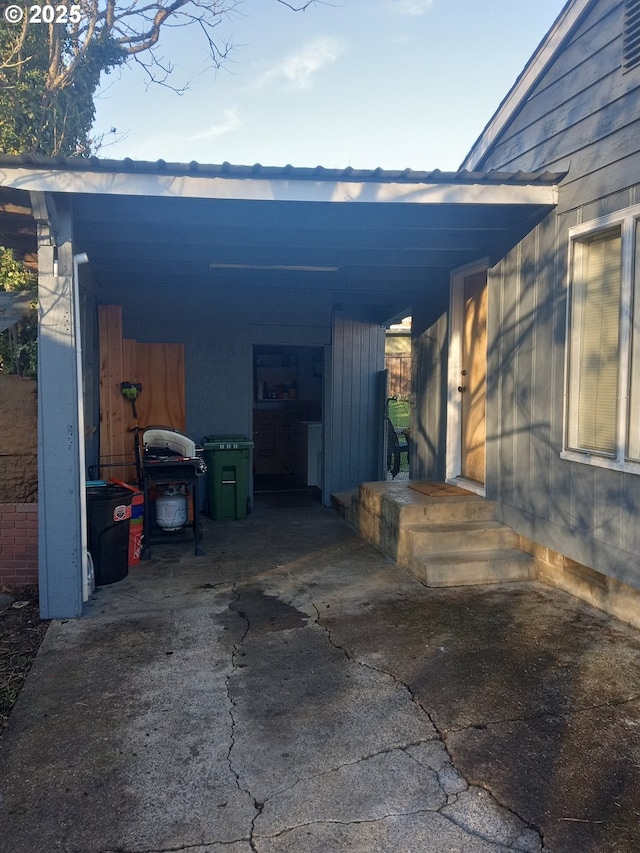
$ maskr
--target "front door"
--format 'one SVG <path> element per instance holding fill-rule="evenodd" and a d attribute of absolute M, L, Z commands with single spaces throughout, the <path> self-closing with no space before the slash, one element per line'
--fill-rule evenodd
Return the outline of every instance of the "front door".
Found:
<path fill-rule="evenodd" d="M 487 278 L 486 269 L 463 276 L 461 291 L 462 301 L 461 362 L 458 392 L 460 396 L 460 473 L 463 478 L 479 484 L 485 484 L 485 450 L 486 428 L 485 420 L 487 359 Z"/>

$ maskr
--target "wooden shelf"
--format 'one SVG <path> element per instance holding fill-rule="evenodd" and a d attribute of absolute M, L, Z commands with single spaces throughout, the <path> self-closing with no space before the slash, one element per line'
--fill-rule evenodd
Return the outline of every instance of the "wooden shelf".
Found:
<path fill-rule="evenodd" d="M 297 399 L 298 372 L 297 356 L 283 352 L 264 352 L 256 351 L 254 358 L 254 394 L 256 402 L 289 401 Z"/>

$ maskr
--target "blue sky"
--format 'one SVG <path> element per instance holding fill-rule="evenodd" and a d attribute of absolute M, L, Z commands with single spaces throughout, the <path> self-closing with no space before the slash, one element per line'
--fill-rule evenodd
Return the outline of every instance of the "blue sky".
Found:
<path fill-rule="evenodd" d="M 190 27 L 165 32 L 161 51 L 175 66 L 173 79 L 176 86 L 190 81 L 188 92 L 180 96 L 161 86 L 146 87 L 139 68 L 125 68 L 106 77 L 97 101 L 96 133 L 117 128 L 116 143 L 103 146 L 101 157 L 249 164 L 370 168 L 455 170 L 565 4 L 565 0 L 333 0 L 296 14 L 273 0 L 243 0 L 238 10 L 218 27 L 221 39 L 232 38 L 236 48 L 222 70 L 207 69 L 205 46 L 195 29 Z"/>

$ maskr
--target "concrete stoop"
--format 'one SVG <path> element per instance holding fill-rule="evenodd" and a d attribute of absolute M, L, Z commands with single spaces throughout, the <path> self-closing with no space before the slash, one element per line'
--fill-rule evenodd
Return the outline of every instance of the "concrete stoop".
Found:
<path fill-rule="evenodd" d="M 411 488 L 407 482 L 373 482 L 334 496 L 334 506 L 363 536 L 427 586 L 440 587 L 532 580 L 537 575 L 534 557 L 519 548 L 519 537 L 513 530 L 495 518 L 496 503 L 456 487 L 436 483 L 431 491 L 428 484 L 422 484 L 429 495 Z"/>

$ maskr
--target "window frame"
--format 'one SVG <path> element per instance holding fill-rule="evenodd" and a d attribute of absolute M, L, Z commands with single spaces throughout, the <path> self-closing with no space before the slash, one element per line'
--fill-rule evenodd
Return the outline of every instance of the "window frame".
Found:
<path fill-rule="evenodd" d="M 563 417 L 563 447 L 560 455 L 562 459 L 614 470 L 632 473 L 640 473 L 640 462 L 627 459 L 629 428 L 629 405 L 631 390 L 632 343 L 634 290 L 639 290 L 638 307 L 640 311 L 640 282 L 635 282 L 635 264 L 636 242 L 640 228 L 640 203 L 570 228 L 568 234 L 568 263 L 565 344 L 564 396 Z M 618 369 L 616 415 L 616 448 L 613 454 L 576 448 L 572 439 L 577 433 L 578 394 L 575 382 L 571 382 L 572 371 L 576 370 L 575 363 L 578 340 L 573 338 L 572 329 L 573 289 L 578 263 L 579 245 L 616 229 L 620 230 L 621 246 L 621 268 L 619 321 Z M 640 374 L 635 381 L 640 384 Z"/>

